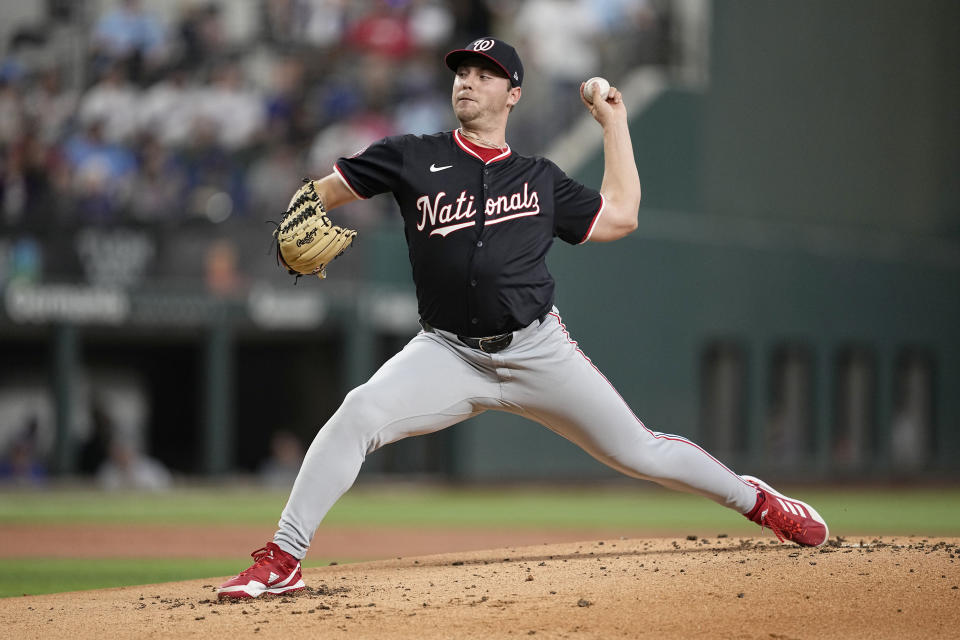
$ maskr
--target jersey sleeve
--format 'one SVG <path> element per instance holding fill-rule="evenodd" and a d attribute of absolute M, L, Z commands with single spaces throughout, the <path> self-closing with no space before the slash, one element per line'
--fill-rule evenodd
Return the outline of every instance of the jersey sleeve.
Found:
<path fill-rule="evenodd" d="M 334 163 L 334 168 L 349 189 L 360 198 L 366 199 L 378 194 L 393 191 L 400 178 L 403 164 L 402 137 L 388 137 L 375 142 L 353 156 L 340 158 Z"/>
<path fill-rule="evenodd" d="M 588 240 L 603 210 L 604 202 L 602 195 L 597 191 L 570 178 L 558 167 L 551 162 L 554 178 L 555 235 L 569 244 L 580 244 Z"/>

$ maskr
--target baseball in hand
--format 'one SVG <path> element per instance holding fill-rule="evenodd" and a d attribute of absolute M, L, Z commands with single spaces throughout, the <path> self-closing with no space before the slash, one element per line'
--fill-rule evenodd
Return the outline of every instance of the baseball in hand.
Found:
<path fill-rule="evenodd" d="M 584 96 L 588 101 L 592 103 L 595 101 L 595 97 L 599 97 L 600 100 L 605 100 L 610 89 L 610 84 L 604 77 L 593 77 L 586 81 L 584 88 Z"/>

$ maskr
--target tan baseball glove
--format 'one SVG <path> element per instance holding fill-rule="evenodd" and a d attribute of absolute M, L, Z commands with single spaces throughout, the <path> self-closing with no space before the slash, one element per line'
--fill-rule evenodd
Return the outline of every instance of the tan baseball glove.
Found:
<path fill-rule="evenodd" d="M 278 228 L 272 233 L 277 241 L 277 260 L 293 275 L 316 275 L 321 278 L 326 278 L 326 267 L 352 245 L 357 232 L 334 225 L 329 218 L 316 190 L 314 180 L 304 179 L 305 184 L 295 193 L 282 217 Z"/>

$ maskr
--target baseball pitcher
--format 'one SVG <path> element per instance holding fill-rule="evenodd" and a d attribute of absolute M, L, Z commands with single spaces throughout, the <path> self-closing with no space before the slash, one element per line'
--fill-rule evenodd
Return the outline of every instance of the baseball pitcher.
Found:
<path fill-rule="evenodd" d="M 364 384 L 353 390 L 312 441 L 272 541 L 253 553 L 254 564 L 219 587 L 220 598 L 247 598 L 303 590 L 300 562 L 326 513 L 355 480 L 366 455 L 401 438 L 434 432 L 491 409 L 523 415 L 577 444 L 596 459 L 624 474 L 709 498 L 772 530 L 778 538 L 806 546 L 821 546 L 828 538 L 827 524 L 811 506 L 782 495 L 757 478 L 738 475 L 688 439 L 648 429 L 575 342 L 554 303 L 554 281 L 544 261 L 555 237 L 571 244 L 615 241 L 636 229 L 641 192 L 622 94 L 614 87 L 581 85 L 581 100 L 603 130 L 604 173 L 599 192 L 570 178 L 548 159 L 515 154 L 505 139 L 507 119 L 522 98 L 523 66 L 513 46 L 486 36 L 447 54 L 444 61 L 453 73 L 452 106 L 460 125 L 456 130 L 430 135 L 403 135 L 381 139 L 352 157 L 339 159 L 328 176 L 309 182 L 295 194 L 277 232 L 279 261 L 294 274 L 324 276 L 327 266 L 350 245 L 356 233 L 332 224 L 327 212 L 356 200 L 391 192 L 402 213 L 422 330 Z"/>

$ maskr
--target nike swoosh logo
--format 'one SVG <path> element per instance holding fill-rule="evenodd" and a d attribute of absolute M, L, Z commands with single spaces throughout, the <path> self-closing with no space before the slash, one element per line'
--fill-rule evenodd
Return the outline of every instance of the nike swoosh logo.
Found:
<path fill-rule="evenodd" d="M 430 164 L 432 165 L 428 168 L 432 172 L 436 172 L 444 170 L 452 167 L 454 165 L 449 165 L 438 167 L 434 164 Z"/>

